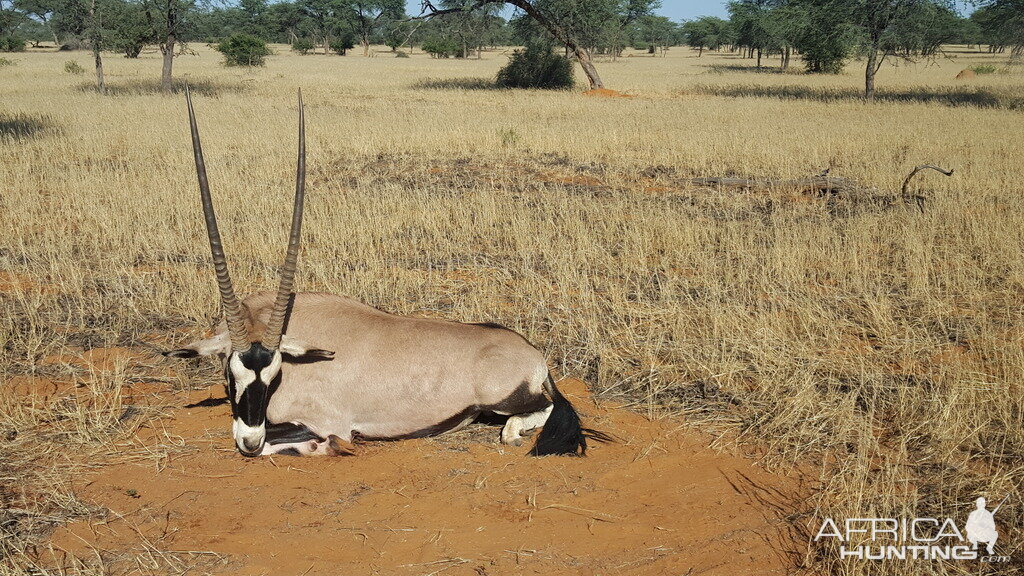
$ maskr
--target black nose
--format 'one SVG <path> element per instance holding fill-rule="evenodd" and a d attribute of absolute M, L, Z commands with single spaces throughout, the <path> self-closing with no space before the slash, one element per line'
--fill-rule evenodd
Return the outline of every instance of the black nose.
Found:
<path fill-rule="evenodd" d="M 240 451 L 243 455 L 248 457 L 257 456 L 261 450 L 262 446 L 262 441 L 251 441 L 248 439 L 243 439 Z"/>

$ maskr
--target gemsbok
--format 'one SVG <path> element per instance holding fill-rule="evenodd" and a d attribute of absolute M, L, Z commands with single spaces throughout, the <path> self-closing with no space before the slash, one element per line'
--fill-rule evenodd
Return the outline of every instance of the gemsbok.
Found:
<path fill-rule="evenodd" d="M 186 92 L 190 129 L 203 211 L 224 317 L 214 336 L 163 354 L 178 358 L 217 355 L 222 361 L 233 421 L 233 437 L 240 454 L 250 456 L 284 453 L 295 455 L 339 455 L 351 452 L 353 439 L 403 439 L 432 435 L 460 428 L 485 411 L 509 416 L 499 436 L 504 444 L 521 445 L 525 433 L 544 426 L 530 454 L 585 455 L 587 444 L 576 410 L 554 385 L 543 354 L 517 333 L 494 324 L 470 324 L 389 314 L 347 297 L 321 293 L 293 293 L 303 213 L 306 165 L 304 109 L 300 90 L 297 179 L 290 233 L 277 293 L 259 293 L 240 301 L 234 292 L 214 210 L 191 95 Z"/>

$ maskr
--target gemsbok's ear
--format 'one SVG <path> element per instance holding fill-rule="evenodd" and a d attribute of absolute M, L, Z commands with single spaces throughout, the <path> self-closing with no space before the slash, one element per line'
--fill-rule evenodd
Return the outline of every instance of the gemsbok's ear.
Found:
<path fill-rule="evenodd" d="M 312 347 L 304 341 L 287 335 L 283 335 L 280 344 L 279 349 L 282 354 L 294 358 L 311 359 L 328 359 L 333 358 L 335 352 L 327 350 Z"/>
<path fill-rule="evenodd" d="M 164 357 L 179 358 L 193 358 L 201 356 L 208 356 L 216 354 L 221 355 L 227 355 L 231 349 L 231 344 L 229 335 L 226 331 L 207 339 L 197 341 L 189 344 L 181 348 L 168 351 L 162 353 Z"/>

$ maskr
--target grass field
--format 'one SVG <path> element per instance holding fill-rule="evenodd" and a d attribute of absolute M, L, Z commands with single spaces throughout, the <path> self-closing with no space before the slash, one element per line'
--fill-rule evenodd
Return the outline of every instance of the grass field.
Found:
<path fill-rule="evenodd" d="M 822 518 L 926 516 L 964 518 L 979 494 L 994 502 L 1011 495 L 999 514 L 1000 550 L 1013 560 L 998 566 L 951 562 L 869 564 L 839 559 L 832 547 L 802 545 L 803 567 L 822 574 L 1024 573 L 1024 257 L 1024 69 L 954 80 L 959 70 L 981 64 L 1006 65 L 1005 59 L 957 46 L 936 60 L 884 66 L 878 76 L 879 102 L 858 100 L 862 70 L 856 61 L 839 77 L 755 71 L 751 60 L 675 48 L 664 58 L 639 55 L 597 64 L 607 86 L 633 98 L 594 98 L 571 92 L 498 91 L 484 85 L 506 60 L 504 51 L 487 52 L 482 60 L 376 57 L 299 56 L 280 46 L 262 70 L 227 69 L 207 46 L 175 62 L 177 80 L 193 84 L 213 191 L 236 286 L 242 293 L 272 287 L 283 250 L 294 175 L 296 90 L 301 87 L 307 107 L 310 173 L 299 289 L 345 293 L 393 312 L 506 323 L 546 351 L 557 373 L 581 376 L 603 398 L 618 399 L 652 419 L 680 418 L 723 448 L 733 447 L 804 478 L 812 500 L 791 521 L 812 536 Z M 91 76 L 64 72 L 69 59 L 90 70 L 87 53 L 34 52 L 4 56 L 14 64 L 0 68 L 0 342 L 4 358 L 0 373 L 0 574 L 28 572 L 54 524 L 93 512 L 68 489 L 69 479 L 117 458 L 159 462 L 175 442 L 140 442 L 134 434 L 169 410 L 167 398 L 128 401 L 121 394 L 127 382 L 163 382 L 176 389 L 215 380 L 217 370 L 156 360 L 152 352 L 196 337 L 218 317 L 218 302 L 198 206 L 183 95 L 158 95 L 159 54 L 106 59 L 111 97 L 89 90 Z M 795 189 L 745 190 L 694 186 L 695 176 L 799 179 L 825 171 L 860 183 L 861 192 L 822 196 Z M 952 178 L 924 172 L 910 185 L 925 207 L 899 199 L 900 183 L 913 166 L 928 163 L 956 170 Z M 90 349 L 129 347 L 144 360 L 100 364 L 80 361 Z M 69 383 L 70 392 L 39 401 L 39 385 Z"/>

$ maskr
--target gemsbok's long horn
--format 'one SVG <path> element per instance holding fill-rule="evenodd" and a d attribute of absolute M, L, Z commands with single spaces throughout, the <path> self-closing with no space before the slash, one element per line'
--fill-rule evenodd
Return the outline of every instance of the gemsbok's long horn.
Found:
<path fill-rule="evenodd" d="M 216 278 L 229 331 L 233 350 L 244 351 L 251 347 L 241 309 L 240 303 L 235 293 L 229 273 L 215 214 L 207 177 L 200 139 L 190 92 L 186 86 L 186 95 L 192 141 L 206 227 L 216 274 Z"/>
<path fill-rule="evenodd" d="M 306 158 L 304 119 L 304 108 L 300 89 L 298 96 L 299 120 L 299 134 L 296 188 L 291 226 L 286 255 L 280 274 L 280 284 L 272 312 L 262 339 L 263 346 L 272 350 L 277 349 L 281 341 L 288 304 L 294 288 L 294 279 L 297 266 L 303 211 L 305 188 Z"/>

